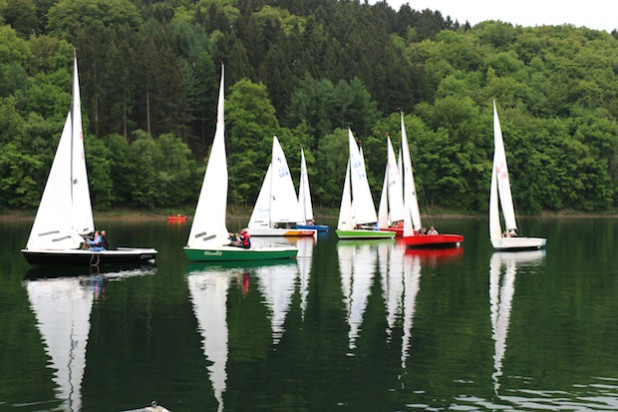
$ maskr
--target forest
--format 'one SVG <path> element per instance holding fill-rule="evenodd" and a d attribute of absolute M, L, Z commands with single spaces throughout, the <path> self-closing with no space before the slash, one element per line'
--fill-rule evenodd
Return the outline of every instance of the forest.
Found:
<path fill-rule="evenodd" d="M 95 212 L 116 207 L 149 209 L 193 206 L 197 200 L 216 121 L 216 100 L 222 63 L 225 67 L 226 130 L 229 176 L 229 203 L 253 206 L 270 160 L 273 135 L 279 138 L 297 185 L 301 145 L 306 155 L 314 204 L 338 208 L 348 156 L 347 129 L 351 129 L 363 146 L 374 201 L 379 199 L 387 157 L 386 135 L 399 145 L 401 111 L 404 115 L 421 207 L 484 213 L 488 208 L 493 142 L 493 103 L 495 99 L 503 131 L 516 210 L 526 213 L 568 210 L 592 212 L 615 210 L 618 205 L 618 34 L 569 25 L 525 27 L 489 20 L 473 26 L 456 21 L 438 11 L 416 10 L 407 4 L 394 11 L 385 1 L 373 5 L 355 0 L 0 0 L 0 210 L 36 210 L 70 105 L 74 49 L 78 58 L 88 173 Z"/>

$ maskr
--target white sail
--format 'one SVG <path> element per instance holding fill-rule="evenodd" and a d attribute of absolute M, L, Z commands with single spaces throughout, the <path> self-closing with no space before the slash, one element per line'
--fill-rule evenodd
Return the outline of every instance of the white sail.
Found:
<path fill-rule="evenodd" d="M 85 235 L 94 232 L 94 225 L 92 208 L 86 167 L 84 146 L 80 95 L 77 60 L 76 56 L 74 56 L 73 92 L 72 113 L 72 153 L 72 187 L 73 225 L 78 234 Z"/>
<path fill-rule="evenodd" d="M 390 138 L 391 137 L 387 137 L 387 152 L 388 159 L 387 164 L 388 186 L 388 202 L 390 218 L 391 222 L 395 222 L 403 220 L 404 214 L 404 207 L 401 189 L 401 177 Z"/>
<path fill-rule="evenodd" d="M 31 307 L 36 317 L 38 329 L 45 343 L 47 353 L 51 359 L 50 365 L 55 370 L 53 379 L 58 388 L 57 397 L 63 401 L 62 410 L 78 411 L 82 409 L 81 387 L 86 365 L 86 350 L 90 326 L 90 315 L 94 296 L 88 284 L 83 284 L 79 278 L 58 278 L 32 281 L 28 281 L 26 287 Z"/>
<path fill-rule="evenodd" d="M 398 153 L 397 162 L 399 174 L 400 180 L 399 178 L 399 183 L 400 185 L 399 190 L 403 199 L 404 195 L 403 188 L 404 177 L 403 166 L 403 162 L 401 148 L 400 149 Z"/>
<path fill-rule="evenodd" d="M 350 178 L 350 162 L 348 161 L 346 172 L 343 192 L 341 202 L 338 224 L 337 230 L 353 230 L 355 227 L 355 222 L 353 206 L 352 206 Z"/>
<path fill-rule="evenodd" d="M 192 248 L 202 249 L 216 247 L 229 243 L 226 221 L 227 194 L 228 178 L 224 137 L 225 124 L 224 119 L 224 70 L 222 66 L 217 112 L 217 121 L 215 134 L 198 202 L 187 245 Z"/>
<path fill-rule="evenodd" d="M 271 205 L 270 201 L 271 195 L 271 186 L 272 164 L 269 164 L 268 169 L 259 193 L 248 224 L 248 227 L 253 229 L 260 228 L 269 228 L 270 226 Z"/>
<path fill-rule="evenodd" d="M 258 286 L 270 311 L 270 315 L 273 343 L 277 344 L 281 339 L 285 330 L 284 326 L 286 317 L 290 309 L 293 296 L 298 275 L 298 266 L 294 263 L 281 265 L 265 266 L 258 269 L 256 273 L 258 280 Z"/>
<path fill-rule="evenodd" d="M 296 223 L 302 220 L 300 208 L 286 159 L 282 149 L 276 136 L 273 136 L 273 142 L 272 155 L 270 163 L 248 225 L 249 229 L 270 228 L 274 228 L 276 224 L 283 223 Z"/>
<path fill-rule="evenodd" d="M 350 171 L 352 192 L 352 199 L 354 210 L 354 216 L 357 224 L 371 224 L 377 222 L 377 217 L 365 169 L 364 159 L 356 143 L 353 134 L 349 128 Z"/>
<path fill-rule="evenodd" d="M 495 174 L 502 211 L 506 225 L 506 230 L 508 231 L 517 229 L 511 193 L 509 181 L 509 176 L 500 124 L 495 103 L 493 101 L 494 117 L 494 164 Z"/>
<path fill-rule="evenodd" d="M 291 175 L 284 153 L 276 136 L 273 139 L 271 187 L 271 196 L 270 217 L 271 227 L 274 227 L 274 223 L 295 223 L 302 220 L 299 205 Z"/>
<path fill-rule="evenodd" d="M 228 352 L 227 298 L 230 281 L 230 274 L 213 270 L 189 274 L 188 281 L 190 293 L 194 311 L 202 338 L 202 347 L 206 358 L 211 364 L 207 367 L 213 387 L 214 395 L 219 405 L 218 410 L 223 411 L 223 394 L 226 389 L 226 382 L 227 378 L 226 367 Z"/>
<path fill-rule="evenodd" d="M 81 112 L 77 60 L 75 55 L 74 60 L 73 92 L 73 103 L 66 120 L 56 153 L 26 247 L 29 250 L 61 250 L 76 249 L 80 247 L 83 241 L 82 235 L 94 232 L 94 226 L 85 159 L 81 118 Z"/>
<path fill-rule="evenodd" d="M 411 160 L 405 128 L 403 113 L 401 113 L 402 148 L 403 156 L 404 182 L 404 205 L 405 209 L 404 220 L 404 237 L 412 235 L 412 229 L 419 231 L 421 228 L 421 221 L 413 173 Z"/>
<path fill-rule="evenodd" d="M 498 193 L 497 191 L 496 172 L 495 167 L 492 167 L 492 174 L 490 192 L 489 216 L 490 234 L 490 239 L 501 239 L 502 233 L 499 215 Z"/>
<path fill-rule="evenodd" d="M 386 167 L 383 187 L 378 212 L 378 228 L 383 229 L 389 227 L 392 222 L 402 221 L 404 218 L 404 206 L 401 188 L 400 175 L 390 137 L 387 137 L 387 163 Z"/>
<path fill-rule="evenodd" d="M 301 147 L 301 169 L 299 185 L 299 189 L 298 200 L 301 210 L 302 219 L 298 223 L 304 224 L 308 221 L 311 221 L 313 218 L 313 213 L 311 197 L 306 162 L 303 149 Z"/>
<path fill-rule="evenodd" d="M 381 196 L 378 211 L 378 229 L 384 229 L 389 227 L 390 223 L 388 205 L 388 165 L 385 174 L 384 181 Z"/>

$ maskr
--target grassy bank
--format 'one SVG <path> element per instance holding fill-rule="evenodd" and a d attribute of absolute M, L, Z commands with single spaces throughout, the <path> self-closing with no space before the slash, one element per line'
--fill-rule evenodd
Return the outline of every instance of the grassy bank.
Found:
<path fill-rule="evenodd" d="M 169 215 L 179 214 L 192 217 L 195 210 L 194 205 L 176 208 L 151 209 L 114 208 L 106 211 L 94 212 L 94 219 L 134 221 L 162 220 Z M 518 217 L 561 218 L 618 218 L 618 209 L 603 211 L 591 213 L 572 210 L 548 211 L 533 215 L 518 215 Z M 434 208 L 428 213 L 423 213 L 421 217 L 426 218 L 430 217 L 435 219 L 446 218 L 487 218 L 486 212 L 460 211 L 438 208 Z M 254 207 L 242 205 L 229 205 L 227 211 L 227 220 L 241 225 L 246 224 Z M 21 221 L 33 220 L 36 213 L 36 210 L 5 210 L 0 212 L 0 221 Z M 317 222 L 325 220 L 329 221 L 336 220 L 339 214 L 339 208 L 318 207 L 313 210 Z"/>

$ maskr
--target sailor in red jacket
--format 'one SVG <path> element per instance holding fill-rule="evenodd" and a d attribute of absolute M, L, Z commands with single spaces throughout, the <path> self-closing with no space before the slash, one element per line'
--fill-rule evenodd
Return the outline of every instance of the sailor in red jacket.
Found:
<path fill-rule="evenodd" d="M 245 229 L 247 228 L 243 229 L 240 236 L 241 246 L 242 248 L 249 249 L 251 246 L 250 236 L 247 229 Z"/>

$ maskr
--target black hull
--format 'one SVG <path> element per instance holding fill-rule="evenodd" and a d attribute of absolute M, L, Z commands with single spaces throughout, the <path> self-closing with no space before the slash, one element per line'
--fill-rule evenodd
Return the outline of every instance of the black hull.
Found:
<path fill-rule="evenodd" d="M 121 250 L 108 250 L 97 252 L 85 250 L 57 251 L 37 251 L 21 250 L 29 264 L 36 265 L 90 265 L 94 266 L 107 265 L 130 264 L 134 265 L 139 264 L 144 264 L 155 259 L 157 255 L 157 251 L 153 249 L 125 249 Z"/>

